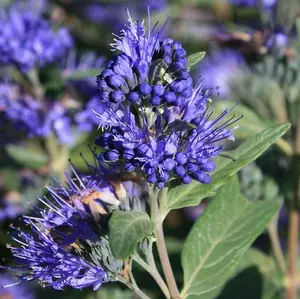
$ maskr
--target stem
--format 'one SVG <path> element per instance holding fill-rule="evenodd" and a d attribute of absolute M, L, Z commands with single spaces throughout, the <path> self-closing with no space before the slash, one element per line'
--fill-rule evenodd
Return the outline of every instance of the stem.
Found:
<path fill-rule="evenodd" d="M 286 156 L 290 156 L 290 158 L 293 154 L 293 149 L 290 143 L 282 138 L 281 138 L 276 141 L 276 144 L 279 148 Z"/>
<path fill-rule="evenodd" d="M 300 113 L 299 113 L 297 126 L 296 133 L 296 137 L 294 155 L 294 169 L 293 192 L 293 199 L 290 212 L 289 223 L 288 253 L 288 284 L 286 290 L 286 299 L 297 299 L 297 293 L 296 268 L 298 248 L 299 228 L 299 190 L 300 168 Z"/>
<path fill-rule="evenodd" d="M 151 219 L 154 223 L 156 222 L 157 214 L 157 192 L 155 191 L 155 187 L 153 187 L 150 185 L 149 184 L 149 189 L 150 207 Z"/>
<path fill-rule="evenodd" d="M 282 273 L 285 273 L 286 269 L 285 259 L 284 256 L 280 243 L 280 241 L 278 233 L 278 214 L 280 213 L 277 213 L 272 221 L 268 227 L 268 232 L 271 243 L 273 253 L 278 266 Z"/>
<path fill-rule="evenodd" d="M 170 292 L 171 298 L 180 298 L 179 292 L 171 266 L 169 259 L 168 253 L 166 247 L 163 229 L 164 210 L 164 206 L 167 196 L 167 188 L 163 188 L 160 199 L 160 208 L 158 212 L 158 203 L 157 196 L 151 198 L 151 213 L 152 219 L 155 223 L 156 244 L 160 260 L 166 280 L 168 287 Z"/>
<path fill-rule="evenodd" d="M 41 100 L 44 96 L 44 90 L 42 85 L 41 85 L 38 73 L 38 70 L 35 68 L 34 68 L 28 73 L 28 77 L 32 85 L 34 94 L 37 100 Z"/>
<path fill-rule="evenodd" d="M 132 284 L 131 282 L 127 280 L 123 277 L 118 276 L 118 281 L 124 284 L 125 285 L 139 296 L 143 299 L 152 299 L 146 295 L 141 291 L 137 285 L 133 276 L 130 270 L 129 275 L 131 280 L 132 278 Z"/>
<path fill-rule="evenodd" d="M 168 255 L 165 242 L 164 233 L 163 233 L 164 205 L 167 195 L 167 189 L 163 188 L 160 200 L 160 209 L 158 212 L 158 203 L 157 194 L 151 186 L 149 186 L 149 191 L 151 210 L 151 219 L 155 224 L 155 228 L 156 244 L 160 260 L 166 280 L 170 293 L 172 299 L 180 298 L 180 296 L 173 272 L 171 266 Z"/>
<path fill-rule="evenodd" d="M 153 242 L 151 242 L 149 248 L 149 252 L 146 257 L 146 258 L 151 270 L 155 273 L 152 273 L 158 278 L 159 282 L 157 280 L 157 282 L 161 288 L 161 289 L 165 295 L 168 299 L 170 298 L 170 293 L 168 288 L 165 282 L 157 269 L 155 261 L 153 254 Z"/>
<path fill-rule="evenodd" d="M 174 275 L 172 270 L 167 251 L 165 241 L 162 222 L 159 218 L 156 223 L 156 243 L 159 256 L 163 270 L 170 292 L 171 296 L 171 298 L 180 298 L 180 296 L 176 283 Z"/>
<path fill-rule="evenodd" d="M 51 170 L 57 173 L 61 181 L 65 180 L 65 172 L 68 166 L 69 153 L 69 149 L 67 145 L 61 145 L 59 144 L 55 135 L 50 135 L 52 136 L 47 137 L 45 141 L 45 143 L 49 158 L 49 165 Z"/>
<path fill-rule="evenodd" d="M 153 266 L 152 262 L 148 264 L 137 254 L 137 253 L 131 258 L 135 261 L 147 271 L 154 279 L 159 286 L 162 291 L 167 299 L 170 299 L 170 294 L 168 288 L 157 269 L 155 265 L 154 259 L 153 258 L 154 266 Z M 151 245 L 151 249 L 152 251 L 152 247 Z"/>
<path fill-rule="evenodd" d="M 135 293 L 143 299 L 150 299 L 150 297 L 149 297 L 141 291 L 136 282 L 131 270 L 129 272 L 130 281 L 132 282 L 132 286 Z M 131 260 L 130 264 L 130 268 L 132 268 L 131 266 L 132 262 Z"/>

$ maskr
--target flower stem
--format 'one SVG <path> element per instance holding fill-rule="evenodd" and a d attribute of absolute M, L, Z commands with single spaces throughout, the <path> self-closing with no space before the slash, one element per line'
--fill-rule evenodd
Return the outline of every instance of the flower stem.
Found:
<path fill-rule="evenodd" d="M 131 282 L 123 277 L 118 277 L 119 282 L 123 283 L 125 285 L 139 296 L 140 298 L 145 299 L 152 299 L 149 297 L 141 291 L 137 285 L 135 280 L 130 270 L 129 274 Z"/>
<path fill-rule="evenodd" d="M 269 225 L 268 228 L 268 232 L 271 243 L 273 253 L 278 266 L 282 273 L 285 273 L 286 269 L 285 259 L 282 250 L 280 243 L 280 240 L 278 234 L 278 214 L 280 213 L 277 213 L 272 221 Z"/>
<path fill-rule="evenodd" d="M 36 97 L 36 100 L 42 100 L 44 96 L 44 91 L 43 87 L 40 82 L 38 71 L 36 68 L 34 68 L 27 74 L 30 81 L 32 85 L 35 97 Z"/>
<path fill-rule="evenodd" d="M 157 269 L 155 265 L 155 263 L 153 259 L 154 264 L 154 266 L 152 262 L 147 264 L 138 254 L 136 254 L 131 258 L 135 261 L 149 273 L 154 279 L 159 286 L 162 291 L 167 299 L 170 299 L 170 294 L 168 288 Z M 152 247 L 151 245 L 151 249 L 152 251 Z"/>
<path fill-rule="evenodd" d="M 130 269 L 129 274 L 130 280 L 132 284 L 132 287 L 135 293 L 142 299 L 150 299 L 150 297 L 149 297 L 141 291 L 137 284 L 133 275 L 132 271 Z M 130 264 L 130 268 L 132 268 L 131 266 Z M 132 263 L 132 262 L 133 261 L 129 262 Z"/>
<path fill-rule="evenodd" d="M 67 145 L 61 145 L 59 144 L 55 135 L 51 135 L 46 138 L 45 143 L 49 158 L 49 163 L 50 169 L 56 173 L 59 177 L 60 180 L 64 181 L 65 179 L 65 172 L 68 166 L 69 156 L 69 149 Z"/>
<path fill-rule="evenodd" d="M 171 298 L 180 298 L 179 292 L 176 283 L 169 259 L 167 251 L 164 237 L 162 221 L 158 220 L 156 223 L 156 243 L 161 263 L 163 270 L 171 296 Z"/>
<path fill-rule="evenodd" d="M 164 209 L 164 205 L 167 195 L 167 190 L 165 187 L 162 191 L 160 199 L 160 208 L 158 211 L 158 201 L 157 196 L 154 192 L 150 192 L 151 210 L 151 217 L 155 224 L 155 228 L 156 244 L 160 260 L 166 280 L 170 293 L 172 299 L 180 298 L 180 296 L 173 272 L 171 266 L 169 259 L 168 253 L 166 247 L 163 229 Z"/>
<path fill-rule="evenodd" d="M 160 285 L 161 289 L 165 295 L 168 299 L 170 298 L 170 293 L 168 288 L 165 282 L 157 269 L 155 261 L 153 254 L 153 244 L 152 241 L 149 247 L 149 253 L 146 257 L 146 258 L 151 270 L 155 273 L 152 273 L 156 276 L 159 281 L 156 282 Z"/>
<path fill-rule="evenodd" d="M 299 202 L 300 198 L 299 194 L 300 166 L 300 114 L 299 112 L 298 121 L 298 125 L 297 125 L 295 142 L 294 157 L 293 190 L 293 199 L 290 211 L 289 224 L 288 249 L 288 284 L 286 290 L 286 299 L 297 299 L 297 292 L 296 269 L 298 249 L 299 227 Z"/>

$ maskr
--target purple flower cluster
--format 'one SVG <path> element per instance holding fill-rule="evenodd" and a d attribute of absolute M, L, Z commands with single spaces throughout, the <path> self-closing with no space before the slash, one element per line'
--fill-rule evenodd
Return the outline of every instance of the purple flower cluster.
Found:
<path fill-rule="evenodd" d="M 8 220 L 13 219 L 22 214 L 25 210 L 23 205 L 22 204 L 22 195 L 18 192 L 13 190 L 7 191 L 2 185 L 0 196 L 0 221 L 4 221 Z"/>
<path fill-rule="evenodd" d="M 103 106 L 98 96 L 95 78 L 89 75 L 89 70 L 101 69 L 103 62 L 103 57 L 98 57 L 92 53 L 87 53 L 80 56 L 73 51 L 71 51 L 63 62 L 58 66 L 61 76 L 65 78 L 65 96 L 60 100 L 55 100 L 45 97 L 41 100 L 37 100 L 20 86 L 13 83 L 8 79 L 0 84 L 0 121 L 5 125 L 12 124 L 14 128 L 26 135 L 28 137 L 47 137 L 54 133 L 58 138 L 60 143 L 72 146 L 76 142 L 75 125 L 81 131 L 90 131 L 97 126 L 97 119 L 92 110 Z M 77 73 L 81 74 L 79 79 L 75 78 Z M 82 77 L 82 73 L 87 74 Z"/>
<path fill-rule="evenodd" d="M 117 280 L 118 275 L 122 274 L 124 265 L 122 261 L 115 260 L 111 254 L 107 237 L 107 222 L 113 210 L 138 207 L 131 202 L 137 201 L 133 192 L 140 189 L 132 189 L 133 181 L 122 182 L 115 177 L 110 176 L 102 166 L 94 166 L 88 165 L 91 175 L 84 175 L 80 173 L 72 166 L 72 174 L 67 176 L 67 185 L 56 184 L 46 187 L 50 197 L 39 198 L 45 208 L 35 207 L 33 216 L 24 216 L 24 223 L 30 226 L 31 232 L 26 232 L 15 228 L 12 233 L 13 239 L 20 246 L 8 245 L 19 266 L 10 268 L 22 274 L 17 275 L 23 280 L 37 280 L 40 284 L 60 290 L 67 286 L 79 289 L 91 286 L 96 290 L 104 283 Z"/>
<path fill-rule="evenodd" d="M 68 80 L 71 85 L 77 90 L 81 93 L 85 95 L 91 96 L 95 95 L 95 90 L 96 92 L 97 86 L 95 80 L 95 74 L 88 74 L 92 71 L 103 68 L 104 62 L 105 60 L 102 56 L 98 57 L 95 53 L 91 52 L 87 52 L 81 55 L 80 55 L 73 50 L 70 50 L 68 54 L 63 62 L 60 67 L 62 74 L 64 78 L 68 79 L 68 76 L 71 76 L 71 79 Z M 78 80 L 75 75 L 72 79 L 72 75 L 77 73 L 81 73 L 86 74 L 82 80 L 82 76 Z"/>
<path fill-rule="evenodd" d="M 11 123 L 16 129 L 26 134 L 30 138 L 38 136 L 39 137 L 46 137 L 54 133 L 56 134 L 60 142 L 64 144 L 72 144 L 74 140 L 74 137 L 72 133 L 72 121 L 69 115 L 68 109 L 60 102 L 37 101 L 32 96 L 21 91 L 19 87 L 9 82 L 1 83 L 0 91 L 0 111 L 2 111 L 1 121 L 5 124 Z"/>
<path fill-rule="evenodd" d="M 129 17 L 130 24 L 126 29 L 121 31 L 121 35 L 112 46 L 114 50 L 122 52 L 108 63 L 106 68 L 98 77 L 98 85 L 100 92 L 100 99 L 107 107 L 97 114 L 101 126 L 106 132 L 95 141 L 97 145 L 104 147 L 105 151 L 98 156 L 98 160 L 120 165 L 128 172 L 140 172 L 145 175 L 147 181 L 161 188 L 172 178 L 177 178 L 187 185 L 194 179 L 206 184 L 210 183 L 210 177 L 208 173 L 216 169 L 212 158 L 219 154 L 223 147 L 219 142 L 224 139 L 234 139 L 231 130 L 227 128 L 237 121 L 233 117 L 222 123 L 222 119 L 231 111 L 226 111 L 214 119 L 207 104 L 212 91 L 203 89 L 200 81 L 193 88 L 193 81 L 187 69 L 186 51 L 180 43 L 169 38 L 159 41 L 163 28 L 158 31 L 154 28 L 147 33 L 143 22 L 135 22 Z"/>
<path fill-rule="evenodd" d="M 103 68 L 104 61 L 104 57 L 98 57 L 93 53 L 89 52 L 84 54 L 81 56 L 77 55 L 74 51 L 71 51 L 67 57 L 65 63 L 61 66 L 62 70 L 62 75 L 65 77 L 73 73 L 82 73 L 86 72 L 86 76 L 83 80 L 82 78 L 78 79 L 75 77 L 69 80 L 69 85 L 79 94 L 81 98 L 88 99 L 83 103 L 81 105 L 80 110 L 75 113 L 74 117 L 74 121 L 78 126 L 78 131 L 90 131 L 99 124 L 97 118 L 93 112 L 93 110 L 101 111 L 103 105 L 99 98 L 97 90 L 97 86 L 94 75 L 89 75 L 89 72 L 97 70 Z"/>
<path fill-rule="evenodd" d="M 62 57 L 73 44 L 72 38 L 66 28 L 60 28 L 55 32 L 48 21 L 43 19 L 39 13 L 31 11 L 25 11 L 16 6 L 12 6 L 8 12 L 2 11 L 0 15 L 0 63 L 5 64 L 13 65 L 17 67 L 23 72 L 27 72 L 35 66 L 43 66 L 56 60 Z"/>
<path fill-rule="evenodd" d="M 85 5 L 81 3 L 80 9 L 82 10 L 86 18 L 95 23 L 100 24 L 109 24 L 115 28 L 119 29 L 123 27 L 123 26 L 126 21 L 127 14 L 126 13 L 126 8 L 130 10 L 134 17 L 137 17 L 143 15 L 149 5 L 152 11 L 160 11 L 164 9 L 167 5 L 167 0 L 156 1 L 152 0 L 146 0 L 131 2 L 133 1 L 124 0 L 126 1 L 122 1 L 111 3 L 100 3 L 96 1 L 88 1 Z M 114 14 L 117 9 L 118 14 Z"/>
<path fill-rule="evenodd" d="M 91 131 L 92 129 L 93 128 L 97 126 L 99 122 L 97 117 L 93 111 L 98 111 L 98 113 L 102 113 L 105 109 L 105 106 L 101 101 L 98 95 L 93 95 L 89 101 L 87 102 L 82 111 L 79 111 L 75 116 L 75 121 L 78 125 L 78 130 L 83 131 Z"/>
<path fill-rule="evenodd" d="M 230 94 L 230 90 L 232 82 L 242 74 L 243 70 L 246 66 L 246 63 L 242 55 L 238 52 L 231 50 L 227 49 L 222 51 L 218 50 L 207 56 L 199 63 L 197 75 L 203 78 L 203 85 L 207 88 L 217 88 L 219 95 L 223 98 L 227 98 Z"/>
<path fill-rule="evenodd" d="M 229 2 L 235 5 L 249 7 L 253 7 L 257 6 L 261 4 L 264 8 L 271 8 L 276 5 L 277 1 L 278 0 L 265 0 L 261 1 L 257 0 L 229 0 Z"/>
<path fill-rule="evenodd" d="M 265 44 L 269 51 L 278 51 L 279 49 L 283 49 L 287 46 L 289 39 L 288 35 L 285 33 L 283 28 L 278 27 L 274 29 L 273 29 L 271 33 L 268 37 Z"/>
<path fill-rule="evenodd" d="M 10 298 L 15 299 L 13 298 L 24 299 L 33 299 L 34 297 L 33 292 L 27 286 L 22 283 L 19 283 L 9 275 L 4 273 L 0 273 L 0 298 Z"/>
<path fill-rule="evenodd" d="M 17 271 L 24 271 L 20 278 L 27 281 L 37 280 L 44 285 L 60 290 L 66 286 L 70 286 L 74 288 L 80 288 L 91 286 L 95 289 L 99 288 L 103 282 L 106 282 L 107 276 L 104 270 L 99 267 L 86 262 L 80 257 L 70 253 L 62 247 L 58 245 L 50 234 L 44 231 L 39 227 L 30 221 L 27 223 L 31 225 L 32 231 L 30 234 L 24 232 L 20 230 L 16 230 L 16 235 L 13 239 L 24 246 L 22 247 L 10 247 L 12 253 L 18 260 L 18 264 L 24 263 L 24 268 L 20 267 Z"/>

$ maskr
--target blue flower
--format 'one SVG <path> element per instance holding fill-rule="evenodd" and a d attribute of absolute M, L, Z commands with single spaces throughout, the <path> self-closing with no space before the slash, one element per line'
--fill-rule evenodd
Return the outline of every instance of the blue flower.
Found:
<path fill-rule="evenodd" d="M 150 33 L 147 33 L 143 22 L 134 22 L 129 14 L 129 24 L 127 28 L 121 31 L 120 37 L 117 37 L 112 45 L 113 50 L 121 51 L 121 53 L 108 63 L 105 70 L 99 75 L 97 80 L 102 102 L 115 107 L 128 100 L 130 103 L 139 105 L 160 106 L 165 105 L 180 106 L 190 98 L 192 94 L 192 79 L 190 75 L 187 71 L 187 63 L 186 52 L 180 43 L 168 38 L 160 42 L 160 37 L 165 26 L 157 30 L 149 28 Z"/>
<path fill-rule="evenodd" d="M 21 203 L 22 197 L 22 196 L 19 192 L 15 191 L 10 191 L 6 192 L 3 190 L 1 190 L 0 207 L 0 221 L 4 221 L 9 219 L 13 219 L 20 215 L 24 212 L 24 207 L 22 201 Z"/>
<path fill-rule="evenodd" d="M 187 69 L 186 51 L 180 43 L 169 38 L 159 41 L 163 29 L 152 29 L 147 33 L 143 22 L 135 22 L 129 17 L 129 25 L 114 42 L 113 49 L 122 52 L 108 63 L 106 68 L 98 77 L 98 85 L 100 92 L 100 98 L 106 106 L 105 111 L 95 112 L 99 119 L 99 125 L 106 132 L 96 140 L 96 144 L 106 149 L 96 158 L 101 162 L 107 162 L 111 164 L 120 165 L 128 172 L 142 173 L 148 182 L 161 188 L 169 181 L 174 178 L 180 179 L 183 183 L 188 184 L 194 179 L 206 184 L 210 182 L 210 177 L 208 173 L 215 169 L 215 165 L 212 159 L 219 154 L 223 147 L 219 142 L 224 139 L 233 139 L 231 126 L 237 121 L 234 117 L 223 122 L 223 118 L 227 116 L 230 110 L 226 111 L 214 119 L 208 105 L 212 91 L 203 88 L 200 81 L 193 88 L 193 81 Z"/>
<path fill-rule="evenodd" d="M 214 120 L 210 119 L 213 113 L 203 109 L 205 99 L 202 94 L 198 99 L 196 98 L 191 99 L 191 103 L 179 113 L 174 113 L 173 120 L 171 123 L 161 115 L 157 117 L 153 125 L 149 126 L 146 121 L 140 127 L 134 122 L 134 118 L 132 114 L 110 119 L 108 124 L 112 126 L 110 131 L 105 133 L 95 141 L 97 144 L 103 147 L 106 151 L 97 156 L 99 160 L 118 164 L 122 163 L 126 171 L 130 172 L 135 171 L 144 173 L 148 182 L 155 184 L 159 187 L 163 187 L 172 177 L 179 178 L 183 183 L 188 184 L 193 178 L 205 184 L 210 183 L 209 173 L 215 169 L 215 163 L 211 160 L 222 151 L 223 147 L 219 142 L 223 139 L 233 139 L 232 131 L 226 128 L 237 121 L 233 117 L 222 124 L 222 120 L 230 111 L 226 111 Z M 170 115 L 173 111 L 167 110 Z M 127 119 L 131 119 L 130 123 Z"/>
<path fill-rule="evenodd" d="M 43 227 L 36 224 L 32 221 L 26 221 L 31 227 L 31 232 L 29 233 L 16 229 L 13 235 L 13 239 L 23 247 L 18 247 L 8 246 L 20 265 L 14 269 L 22 273 L 18 275 L 22 280 L 30 281 L 36 280 L 43 285 L 51 287 L 60 290 L 67 286 L 79 289 L 86 287 L 93 286 L 94 290 L 98 288 L 105 282 L 109 280 L 105 271 L 100 267 L 85 261 L 80 257 L 70 253 L 62 247 L 58 245 L 49 232 Z"/>
<path fill-rule="evenodd" d="M 255 0 L 229 0 L 229 2 L 235 5 L 241 6 L 252 7 L 257 6 L 261 4 L 263 8 L 271 8 L 276 5 L 277 1 L 278 0 L 265 0 L 261 1 Z"/>
<path fill-rule="evenodd" d="M 94 75 L 90 75 L 89 73 L 91 70 L 95 71 L 95 69 L 102 69 L 104 65 L 104 58 L 100 56 L 99 58 L 95 53 L 91 52 L 87 52 L 81 55 L 80 55 L 73 50 L 70 50 L 66 58 L 60 66 L 62 76 L 66 78 L 69 82 L 68 83 L 73 87 L 81 94 L 83 94 L 85 98 L 87 97 L 91 98 L 91 97 L 95 96 L 97 85 L 95 81 Z M 77 73 L 82 73 L 86 73 L 86 77 L 78 79 L 75 77 L 68 80 L 68 76 Z"/>
<path fill-rule="evenodd" d="M 59 290 L 67 286 L 78 288 L 93 286 L 94 290 L 100 287 L 102 283 L 114 280 L 117 273 L 110 272 L 112 266 L 122 272 L 122 262 L 116 262 L 111 255 L 108 264 L 107 256 L 99 255 L 97 264 L 92 258 L 96 253 L 92 251 L 92 245 L 96 248 L 100 246 L 105 248 L 104 252 L 110 252 L 106 237 L 101 231 L 100 224 L 96 223 L 94 215 L 99 219 L 98 213 L 107 214 L 107 204 L 118 203 L 117 199 L 105 191 L 106 186 L 99 187 L 103 182 L 90 177 L 79 177 L 74 169 L 75 178 L 68 177 L 68 186 L 59 185 L 47 188 L 51 197 L 38 199 L 45 205 L 44 210 L 36 206 L 34 216 L 24 216 L 24 223 L 31 227 L 31 232 L 28 233 L 19 229 L 13 231 L 13 240 L 22 245 L 19 247 L 9 246 L 18 265 L 12 269 L 22 273 L 18 276 L 24 280 L 37 280 L 43 285 L 52 287 Z M 103 194 L 96 205 L 97 210 L 91 211 L 92 204 L 84 201 L 91 193 L 98 189 L 99 196 Z"/>
<path fill-rule="evenodd" d="M 280 49 L 284 49 L 288 43 L 289 39 L 288 35 L 284 32 L 283 28 L 278 27 L 274 29 L 273 29 L 271 33 L 268 37 L 266 41 L 266 47 L 271 51 L 276 51 Z"/>
<path fill-rule="evenodd" d="M 223 98 L 227 98 L 230 94 L 230 90 L 232 82 L 236 79 L 242 74 L 243 70 L 246 66 L 246 63 L 242 55 L 238 52 L 231 50 L 218 50 L 207 56 L 199 63 L 197 75 L 203 79 L 203 84 L 207 89 L 213 88 L 217 88 L 219 95 Z"/>
<path fill-rule="evenodd" d="M 79 289 L 91 286 L 96 290 L 104 283 L 117 280 L 119 275 L 123 275 L 124 262 L 115 260 L 111 253 L 108 240 L 108 221 L 114 209 L 123 209 L 145 210 L 145 206 L 135 197 L 140 195 L 142 188 L 139 181 L 130 179 L 121 179 L 118 174 L 113 174 L 101 164 L 87 164 L 90 171 L 89 176 L 78 172 L 72 164 L 72 173 L 66 174 L 67 180 L 65 185 L 58 183 L 46 187 L 49 195 L 39 199 L 44 207 L 33 207 L 33 216 L 23 216 L 24 224 L 30 227 L 30 232 L 14 229 L 12 233 L 13 240 L 20 246 L 8 245 L 18 265 L 10 269 L 18 272 L 21 280 L 37 280 L 40 284 L 60 290 L 67 286 Z"/>
<path fill-rule="evenodd" d="M 72 145 L 75 139 L 72 129 L 73 121 L 71 118 L 69 109 L 61 102 L 53 102 L 46 100 L 36 100 L 31 95 L 24 93 L 20 87 L 10 82 L 2 82 L 0 89 L 0 100 L 1 118 L 3 122 L 12 124 L 15 129 L 25 134 L 30 138 L 35 137 L 46 137 L 54 133 L 58 138 L 60 143 L 65 144 Z"/>
<path fill-rule="evenodd" d="M 142 16 L 149 5 L 152 11 L 160 11 L 167 7 L 168 1 L 166 0 L 157 1 L 151 0 L 146 0 L 135 2 L 126 0 L 112 3 L 100 3 L 96 1 L 90 1 L 87 3 L 80 3 L 80 11 L 82 11 L 85 17 L 91 21 L 100 24 L 108 24 L 116 29 L 121 29 L 126 21 L 126 13 L 125 9 L 129 8 L 132 13 L 135 17 Z M 119 11 L 116 16 L 115 11 Z"/>
<path fill-rule="evenodd" d="M 100 100 L 97 91 L 97 85 L 94 76 L 89 74 L 91 70 L 99 69 L 103 68 L 104 58 L 102 57 L 97 57 L 94 53 L 90 52 L 84 53 L 83 55 L 79 55 L 74 51 L 70 51 L 66 59 L 60 67 L 62 71 L 62 76 L 66 78 L 71 89 L 75 89 L 80 99 L 83 99 L 82 103 L 77 101 L 73 101 L 75 105 L 76 111 L 74 114 L 74 121 L 78 126 L 78 131 L 90 131 L 98 125 L 97 120 L 92 110 L 97 108 L 99 112 L 101 111 L 103 104 Z M 83 72 L 87 75 L 83 78 L 77 79 L 76 76 L 72 78 L 72 76 L 68 79 L 69 74 L 70 75 Z"/>
<path fill-rule="evenodd" d="M 90 131 L 99 124 L 97 117 L 93 111 L 98 111 L 98 113 L 102 113 L 105 111 L 106 107 L 102 102 L 99 97 L 99 96 L 95 95 L 88 101 L 82 110 L 76 113 L 74 117 L 75 122 L 78 124 L 78 130 L 83 131 Z"/>
<path fill-rule="evenodd" d="M 18 283 L 18 281 L 6 273 L 1 273 L 0 276 L 0 297 L 3 298 L 9 298 L 28 299 L 32 299 L 35 297 L 32 290 L 26 285 L 23 283 Z"/>
<path fill-rule="evenodd" d="M 43 66 L 56 60 L 62 57 L 73 44 L 72 38 L 66 28 L 60 28 L 55 32 L 53 31 L 49 22 L 43 19 L 38 11 L 33 11 L 21 9 L 17 6 L 12 6 L 7 13 L 3 10 L 0 19 L 0 63 L 18 66 L 17 67 L 22 71 L 27 72 L 35 66 Z"/>

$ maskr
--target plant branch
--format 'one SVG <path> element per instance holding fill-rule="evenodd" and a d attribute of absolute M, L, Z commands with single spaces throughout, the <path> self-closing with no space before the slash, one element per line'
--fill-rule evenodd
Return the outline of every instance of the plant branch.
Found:
<path fill-rule="evenodd" d="M 132 288 L 137 295 L 140 296 L 141 299 L 150 299 L 150 297 L 149 297 L 141 291 L 136 282 L 133 275 L 131 269 L 129 272 L 130 281 L 132 282 Z M 131 267 L 132 263 L 132 260 L 130 263 L 130 268 L 133 268 Z"/>
<path fill-rule="evenodd" d="M 166 247 L 164 235 L 163 230 L 163 224 L 162 222 L 159 218 L 156 223 L 156 244 L 161 263 L 163 270 L 171 296 L 171 298 L 180 298 L 180 296 L 176 283 L 169 259 L 168 253 Z"/>
<path fill-rule="evenodd" d="M 167 299 L 170 299 L 170 294 L 168 288 L 157 269 L 154 262 L 154 267 L 152 263 L 148 263 L 148 265 L 137 253 L 131 257 L 136 262 L 148 272 L 154 279 L 159 286 L 162 291 Z M 152 251 L 152 247 L 151 245 L 151 249 Z"/>
<path fill-rule="evenodd" d="M 300 112 L 298 118 L 298 122 L 296 132 L 295 145 L 293 161 L 294 168 L 293 177 L 293 199 L 292 204 L 290 210 L 289 225 L 288 248 L 288 284 L 286 290 L 286 299 L 297 299 L 297 294 L 296 269 L 298 249 L 299 227 L 299 190 L 300 168 Z"/>
<path fill-rule="evenodd" d="M 49 165 L 51 170 L 57 173 L 61 181 L 65 180 L 65 172 L 68 166 L 69 153 L 69 149 L 67 145 L 61 145 L 59 144 L 56 136 L 55 135 L 51 135 L 46 138 L 45 143 L 46 148 L 49 158 Z"/>
<path fill-rule="evenodd" d="M 149 246 L 148 253 L 146 256 L 146 259 L 149 265 L 151 270 L 153 271 L 153 274 L 156 278 L 157 276 L 157 282 L 161 288 L 161 289 L 165 295 L 168 299 L 170 298 L 170 293 L 168 288 L 165 282 L 157 269 L 155 261 L 153 254 L 153 243 L 152 240 Z"/>
<path fill-rule="evenodd" d="M 36 100 L 40 100 L 43 99 L 44 95 L 44 90 L 42 85 L 40 82 L 38 71 L 36 68 L 33 68 L 27 75 L 32 85 L 33 89 L 34 95 L 36 98 Z"/>
<path fill-rule="evenodd" d="M 167 196 L 167 190 L 168 189 L 164 188 L 161 193 L 160 200 L 160 207 L 158 211 L 158 201 L 157 196 L 151 199 L 152 207 L 152 211 L 155 216 L 155 228 L 156 244 L 160 260 L 166 280 L 168 287 L 170 292 L 171 298 L 180 298 L 180 295 L 170 263 L 165 241 L 163 229 L 164 209 L 164 204 L 166 200 Z"/>
<path fill-rule="evenodd" d="M 160 202 L 160 211 L 158 208 L 158 203 L 157 192 L 155 192 L 155 189 L 150 186 L 149 189 L 150 200 L 151 210 L 151 219 L 155 224 L 155 228 L 156 244 L 160 260 L 164 274 L 170 293 L 172 299 L 180 298 L 180 296 L 173 272 L 171 266 L 169 259 L 168 253 L 166 247 L 164 235 L 163 231 L 164 207 L 164 203 L 166 199 L 167 195 L 167 189 L 163 189 L 161 193 Z"/>
<path fill-rule="evenodd" d="M 152 299 L 146 295 L 141 291 L 137 285 L 133 276 L 131 272 L 131 270 L 129 273 L 130 279 L 133 281 L 131 282 L 123 277 L 122 276 L 118 276 L 118 281 L 124 284 L 125 285 L 143 299 Z M 133 283 L 134 281 L 135 285 Z"/>
<path fill-rule="evenodd" d="M 280 240 L 278 234 L 278 217 L 279 213 L 277 213 L 272 221 L 269 225 L 268 228 L 268 232 L 271 243 L 272 249 L 274 256 L 279 268 L 282 273 L 285 273 L 286 269 L 286 267 L 284 255 L 280 244 Z"/>

